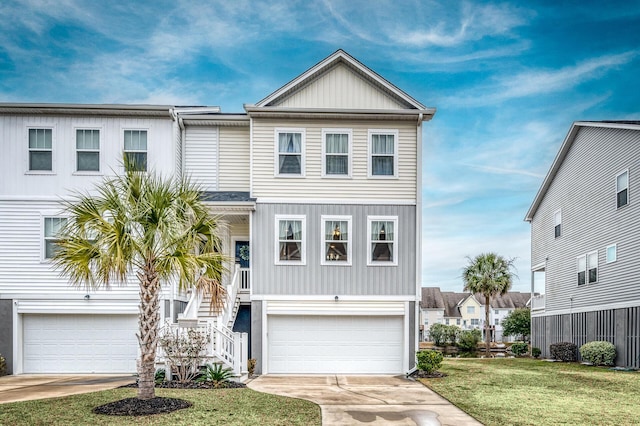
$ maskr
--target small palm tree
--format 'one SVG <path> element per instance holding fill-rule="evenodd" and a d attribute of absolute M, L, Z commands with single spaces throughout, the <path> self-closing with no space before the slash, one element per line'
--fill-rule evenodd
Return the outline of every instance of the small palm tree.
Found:
<path fill-rule="evenodd" d="M 217 222 L 210 214 L 200 198 L 200 191 L 187 180 L 164 179 L 152 173 L 139 172 L 128 166 L 125 157 L 125 174 L 104 180 L 96 189 L 97 195 L 80 194 L 66 205 L 69 219 L 61 234 L 53 260 L 61 272 L 69 278 L 72 284 L 85 287 L 90 290 L 110 286 L 113 282 L 125 283 L 132 272 L 136 274 L 140 289 L 138 342 L 140 349 L 138 399 L 150 399 L 155 397 L 154 384 L 155 362 L 160 321 L 159 300 L 162 282 L 177 282 L 180 290 L 191 288 L 212 296 L 212 305 L 219 306 L 222 294 L 221 278 L 225 271 Z"/>
<path fill-rule="evenodd" d="M 486 355 L 489 356 L 490 348 L 489 318 L 490 314 L 490 300 L 497 295 L 503 295 L 508 292 L 511 287 L 513 274 L 510 269 L 513 267 L 513 259 L 508 260 L 494 253 L 484 253 L 472 258 L 468 258 L 469 263 L 463 270 L 462 276 L 464 284 L 464 291 L 468 291 L 472 293 L 480 293 L 485 296 L 485 333 Z"/>

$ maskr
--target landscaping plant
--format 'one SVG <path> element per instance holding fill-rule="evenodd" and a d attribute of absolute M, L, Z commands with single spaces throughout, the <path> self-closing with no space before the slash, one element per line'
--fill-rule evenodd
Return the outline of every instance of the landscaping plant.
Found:
<path fill-rule="evenodd" d="M 516 342 L 511 345 L 510 349 L 512 353 L 516 356 L 521 356 L 527 353 L 528 351 L 528 347 L 527 343 L 523 342 Z"/>
<path fill-rule="evenodd" d="M 594 341 L 584 344 L 579 348 L 582 359 L 589 362 L 594 365 L 600 365 L 609 366 L 614 365 L 614 361 L 616 357 L 616 348 L 612 343 L 605 341 Z"/>
<path fill-rule="evenodd" d="M 200 331 L 193 328 L 179 329 L 174 329 L 166 326 L 163 330 L 159 339 L 159 343 L 166 359 L 167 364 L 175 375 L 178 382 L 184 383 L 192 380 L 198 375 L 200 366 L 204 364 L 204 360 L 207 346 L 211 341 L 209 333 L 205 330 Z"/>
<path fill-rule="evenodd" d="M 527 337 L 530 335 L 531 325 L 531 314 L 529 308 L 517 308 L 507 315 L 502 322 L 503 332 L 503 336 L 517 336 L 523 341 L 527 341 Z"/>
<path fill-rule="evenodd" d="M 229 382 L 233 376 L 233 372 L 230 368 L 225 368 L 220 364 L 207 364 L 201 375 L 197 380 L 199 382 L 212 382 L 215 388 L 219 387 L 223 384 Z"/>
<path fill-rule="evenodd" d="M 166 375 L 166 370 L 164 369 L 157 369 L 155 373 L 154 380 L 156 386 L 159 385 L 160 385 L 165 381 Z"/>
<path fill-rule="evenodd" d="M 256 364 L 256 359 L 254 358 L 250 358 L 247 362 L 247 368 L 249 376 L 253 376 L 255 370 Z"/>
<path fill-rule="evenodd" d="M 441 352 L 433 350 L 427 350 L 423 351 L 417 352 L 416 359 L 417 357 L 417 368 L 420 370 L 430 374 L 438 369 L 441 365 L 444 358 Z"/>
<path fill-rule="evenodd" d="M 558 360 L 569 362 L 575 362 L 577 359 L 577 345 L 570 342 L 559 342 L 550 345 L 550 353 L 552 358 Z"/>
<path fill-rule="evenodd" d="M 541 353 L 541 349 L 537 347 L 532 347 L 532 355 L 535 359 L 536 358 L 540 357 Z"/>
<path fill-rule="evenodd" d="M 7 374 L 7 370 L 6 361 L 4 357 L 0 354 L 0 376 L 3 376 Z"/>
<path fill-rule="evenodd" d="M 469 354 L 477 352 L 477 346 L 481 339 L 481 332 L 478 328 L 473 330 L 464 330 L 459 333 L 458 338 L 457 346 L 461 353 Z"/>

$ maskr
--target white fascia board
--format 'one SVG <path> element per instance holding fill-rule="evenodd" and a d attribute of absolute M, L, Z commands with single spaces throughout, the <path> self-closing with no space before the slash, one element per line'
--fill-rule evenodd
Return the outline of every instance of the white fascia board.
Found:
<path fill-rule="evenodd" d="M 389 205 L 393 206 L 398 205 L 416 206 L 416 200 L 391 200 L 369 199 L 307 199 L 285 198 L 280 198 L 258 197 L 255 204 L 325 204 L 348 205 Z"/>
<path fill-rule="evenodd" d="M 373 302 L 383 302 L 387 301 L 394 302 L 415 301 L 416 299 L 415 295 L 379 295 L 375 296 L 367 295 L 362 295 L 358 296 L 354 295 L 343 295 L 339 294 L 333 295 L 274 295 L 270 294 L 256 295 L 255 294 L 250 297 L 252 301 L 262 300 L 267 301 L 328 301 L 335 302 L 335 297 L 338 296 L 338 301 L 350 301 Z"/>
<path fill-rule="evenodd" d="M 605 304 L 600 304 L 592 306 L 582 307 L 574 307 L 569 309 L 547 310 L 549 309 L 535 310 L 532 311 L 532 316 L 541 317 L 556 315 L 560 315 L 576 313 L 594 312 L 598 311 L 629 308 L 640 307 L 640 300 L 634 300 L 630 301 L 620 302 Z"/>

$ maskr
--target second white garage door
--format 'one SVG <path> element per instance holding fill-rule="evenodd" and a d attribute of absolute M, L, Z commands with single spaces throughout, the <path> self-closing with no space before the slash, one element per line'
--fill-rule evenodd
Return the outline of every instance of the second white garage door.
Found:
<path fill-rule="evenodd" d="M 137 315 L 56 315 L 23 314 L 23 372 L 28 373 L 132 373 L 136 372 L 137 340 L 135 334 L 137 330 Z"/>
<path fill-rule="evenodd" d="M 394 316 L 304 316 L 268 315 L 268 373 L 283 373 L 304 374 L 308 373 L 371 374 L 402 374 L 403 340 L 403 318 Z"/>

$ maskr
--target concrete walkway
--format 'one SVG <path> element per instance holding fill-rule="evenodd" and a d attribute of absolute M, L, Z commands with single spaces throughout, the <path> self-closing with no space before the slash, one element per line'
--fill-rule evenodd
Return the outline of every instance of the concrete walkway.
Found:
<path fill-rule="evenodd" d="M 57 397 L 112 389 L 123 385 L 135 382 L 135 376 L 91 374 L 93 375 L 37 375 L 26 374 L 24 375 L 13 375 L 0 377 L 0 404 L 4 403 Z"/>
<path fill-rule="evenodd" d="M 257 391 L 304 399 L 317 403 L 321 408 L 323 425 L 418 425 L 422 426 L 451 425 L 461 426 L 482 425 L 480 423 L 420 383 L 401 377 L 385 376 L 289 376 L 265 375 L 248 382 L 248 387 Z"/>

